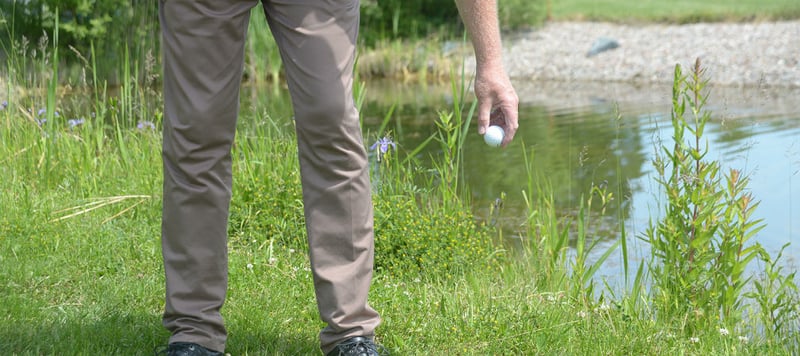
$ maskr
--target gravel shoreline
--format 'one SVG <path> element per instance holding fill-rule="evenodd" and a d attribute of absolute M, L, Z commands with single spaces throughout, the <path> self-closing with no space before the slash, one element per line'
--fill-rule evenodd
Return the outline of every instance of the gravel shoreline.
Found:
<path fill-rule="evenodd" d="M 615 82 L 659 84 L 672 82 L 675 64 L 679 63 L 688 69 L 698 57 L 707 71 L 707 79 L 714 85 L 800 88 L 800 21 L 753 23 L 705 23 L 681 25 L 655 24 L 633 25 L 592 22 L 552 22 L 537 30 L 509 35 L 504 38 L 504 59 L 507 70 L 514 80 L 554 81 Z M 586 54 L 600 37 L 614 39 L 620 46 L 590 57 Z M 474 62 L 468 60 L 467 65 L 474 69 Z"/>

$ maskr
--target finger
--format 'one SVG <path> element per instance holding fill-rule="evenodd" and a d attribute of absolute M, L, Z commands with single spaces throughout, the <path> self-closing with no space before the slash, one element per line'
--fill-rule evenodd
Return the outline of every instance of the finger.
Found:
<path fill-rule="evenodd" d="M 505 128 L 506 124 L 505 123 L 504 113 L 502 109 L 500 108 L 495 108 L 491 110 L 490 116 L 489 125 L 497 125 Z"/>
<path fill-rule="evenodd" d="M 515 135 L 518 128 L 518 108 L 513 105 L 511 106 L 506 106 L 500 107 L 503 113 L 504 119 L 504 129 L 505 133 L 503 141 L 500 145 L 504 147 L 508 145 L 513 139 Z"/>
<path fill-rule="evenodd" d="M 489 125 L 490 120 L 491 104 L 487 100 L 483 100 L 479 99 L 478 110 L 478 132 L 480 135 L 484 135 Z"/>

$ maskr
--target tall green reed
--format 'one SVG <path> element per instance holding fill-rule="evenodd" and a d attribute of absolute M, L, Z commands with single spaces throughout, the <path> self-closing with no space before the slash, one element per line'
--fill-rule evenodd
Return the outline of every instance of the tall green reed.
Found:
<path fill-rule="evenodd" d="M 472 100 L 471 104 L 464 100 L 468 86 L 462 69 L 460 80 L 455 79 L 456 75 L 452 75 L 451 84 L 451 90 L 453 101 L 449 111 L 440 111 L 436 122 L 437 130 L 435 136 L 442 156 L 434 164 L 440 182 L 439 186 L 443 195 L 442 203 L 446 205 L 450 202 L 456 202 L 460 204 L 464 202 L 469 202 L 469 196 L 467 188 L 463 183 L 464 144 L 470 128 L 471 121 L 477 107 L 477 102 Z"/>
<path fill-rule="evenodd" d="M 548 181 L 533 169 L 533 152 L 524 151 L 524 157 L 527 175 L 527 188 L 522 193 L 527 212 L 524 232 L 520 235 L 522 256 L 525 262 L 538 273 L 540 287 L 550 290 L 567 291 L 571 296 L 588 304 L 596 301 L 595 279 L 597 272 L 603 264 L 617 249 L 626 237 L 622 236 L 602 251 L 596 251 L 602 240 L 592 237 L 597 216 L 593 215 L 593 206 L 599 201 L 601 206 L 597 215 L 604 215 L 606 205 L 611 203 L 613 196 L 604 186 L 593 186 L 588 197 L 581 197 L 577 213 L 573 216 L 565 216 L 556 209 L 555 200 Z"/>
<path fill-rule="evenodd" d="M 774 258 L 763 250 L 759 251 L 759 261 L 763 266 L 763 274 L 753 281 L 754 289 L 746 293 L 745 296 L 752 299 L 759 309 L 751 316 L 760 322 L 765 340 L 776 341 L 784 345 L 794 354 L 800 353 L 800 336 L 797 331 L 800 327 L 800 303 L 798 303 L 798 288 L 795 282 L 796 271 L 785 273 L 784 268 L 780 263 L 784 250 L 790 244 L 786 243 Z"/>
<path fill-rule="evenodd" d="M 747 190 L 748 178 L 735 168 L 723 174 L 719 161 L 707 159 L 709 148 L 703 132 L 712 114 L 704 108 L 707 99 L 705 71 L 698 58 L 688 75 L 684 75 L 680 65 L 675 66 L 672 105 L 673 145 L 663 145 L 653 162 L 657 173 L 657 181 L 664 190 L 667 200 L 663 217 L 651 223 L 643 238 L 650 244 L 652 261 L 649 270 L 653 283 L 653 305 L 660 317 L 665 319 L 677 317 L 688 332 L 716 325 L 735 326 L 743 319 L 744 291 L 751 278 L 744 272 L 752 261 L 765 253 L 760 244 L 750 240 L 764 226 L 761 219 L 754 218 L 754 212 L 758 204 Z"/>
<path fill-rule="evenodd" d="M 41 141 L 45 143 L 45 158 L 44 171 L 48 172 L 52 170 L 53 162 L 52 163 L 53 156 L 57 156 L 59 152 L 56 147 L 54 139 L 48 139 L 54 132 L 54 127 L 56 108 L 56 91 L 59 85 L 58 76 L 58 63 L 59 59 L 58 42 L 58 17 L 55 20 L 55 29 L 53 32 L 53 42 L 51 62 L 51 75 L 49 79 L 46 96 L 46 111 L 45 116 L 46 122 L 41 126 L 45 127 L 45 134 Z M 51 177 L 47 173 L 45 177 Z"/>

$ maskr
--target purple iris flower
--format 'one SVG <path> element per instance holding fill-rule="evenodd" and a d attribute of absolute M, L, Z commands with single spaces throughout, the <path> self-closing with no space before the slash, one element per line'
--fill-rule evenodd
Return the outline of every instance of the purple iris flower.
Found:
<path fill-rule="evenodd" d="M 147 121 L 139 121 L 137 125 L 137 129 L 141 130 L 145 130 L 147 129 L 151 130 L 155 130 L 155 125 L 153 122 Z"/>
<path fill-rule="evenodd" d="M 388 137 L 383 137 L 374 143 L 370 148 L 370 150 L 379 150 L 381 154 L 385 154 L 389 149 L 390 145 L 392 149 L 396 149 L 396 144 Z"/>
<path fill-rule="evenodd" d="M 0 108 L 0 110 L 3 110 L 7 108 L 8 107 L 8 103 L 7 101 L 3 101 L 1 105 L 0 103 L 0 106 L 2 106 L 2 108 Z"/>
<path fill-rule="evenodd" d="M 85 123 L 85 119 L 83 118 L 79 118 L 81 119 L 71 119 L 67 121 L 68 125 L 69 125 L 70 129 L 72 129 Z"/>
<path fill-rule="evenodd" d="M 370 150 L 375 150 L 378 155 L 378 161 L 380 161 L 382 156 L 388 152 L 389 148 L 396 149 L 396 143 L 392 141 L 390 137 L 383 137 L 374 143 L 370 148 Z"/>
<path fill-rule="evenodd" d="M 45 108 L 41 108 L 43 109 L 39 109 L 37 113 L 37 116 L 42 117 L 46 115 L 47 113 L 47 109 Z M 60 115 L 61 114 L 57 111 L 55 111 L 54 114 L 55 117 L 59 117 Z"/>

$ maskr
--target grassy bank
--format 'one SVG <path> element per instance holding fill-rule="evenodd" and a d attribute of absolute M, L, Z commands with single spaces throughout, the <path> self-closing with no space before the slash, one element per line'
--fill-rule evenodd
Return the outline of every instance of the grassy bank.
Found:
<path fill-rule="evenodd" d="M 684 23 L 730 21 L 762 21 L 795 19 L 800 18 L 800 3 L 793 0 L 772 0 L 768 1 L 754 0 L 715 0 L 695 1 L 691 0 L 673 1 L 643 0 L 639 1 L 631 0 L 550 0 L 549 10 L 549 19 L 556 20 L 603 21 L 620 22 L 655 22 Z"/>

